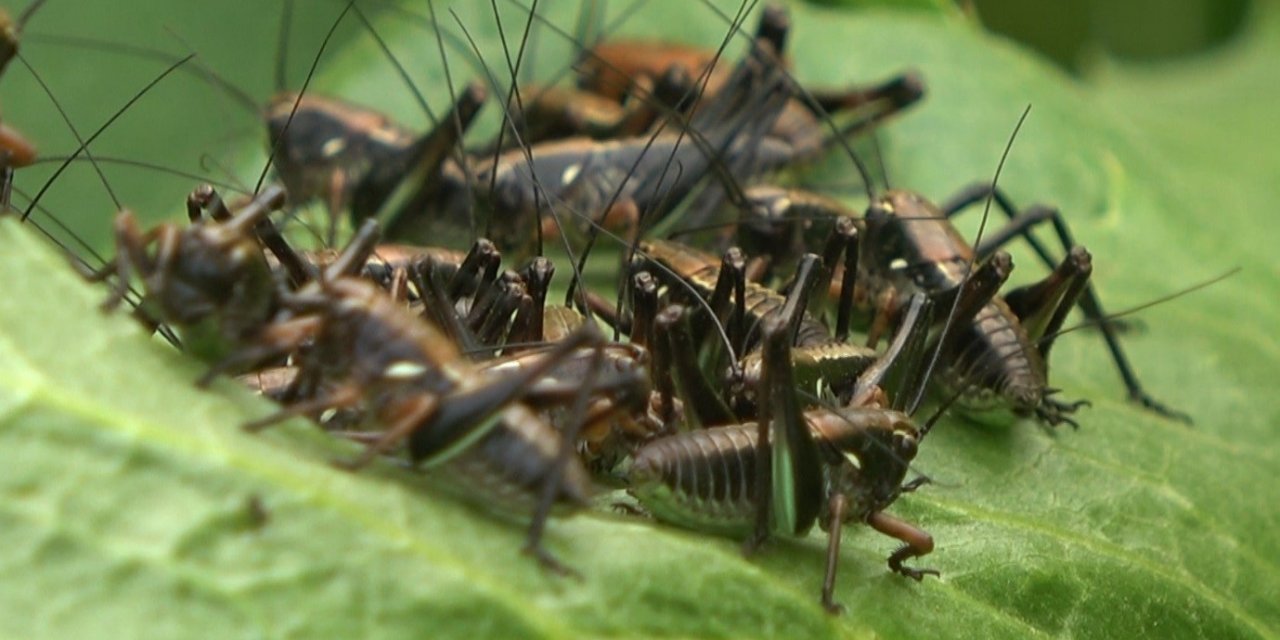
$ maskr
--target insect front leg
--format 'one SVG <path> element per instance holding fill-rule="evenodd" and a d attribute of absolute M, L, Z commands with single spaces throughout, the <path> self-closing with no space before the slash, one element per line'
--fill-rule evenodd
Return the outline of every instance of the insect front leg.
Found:
<path fill-rule="evenodd" d="M 118 282 L 102 305 L 103 310 L 115 309 L 124 299 L 129 290 L 129 281 L 134 270 L 139 271 L 144 277 L 156 268 L 146 249 L 156 241 L 163 227 L 158 227 L 145 233 L 140 230 L 136 217 L 131 211 L 125 210 L 118 213 L 114 222 L 114 228 L 118 254 L 113 264 L 106 265 L 99 271 L 89 276 L 92 281 L 106 280 L 113 272 L 116 276 Z"/>
<path fill-rule="evenodd" d="M 868 516 L 867 523 L 878 532 L 906 543 L 890 555 L 887 562 L 892 571 L 919 581 L 926 575 L 941 576 L 936 569 L 919 569 L 905 566 L 901 563 L 910 558 L 926 555 L 933 551 L 934 543 L 931 535 L 909 523 L 886 514 L 882 511 L 877 511 Z"/>

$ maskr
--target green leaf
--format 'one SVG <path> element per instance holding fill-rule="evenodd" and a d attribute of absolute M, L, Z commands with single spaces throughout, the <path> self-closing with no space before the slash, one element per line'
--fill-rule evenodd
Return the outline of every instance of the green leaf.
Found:
<path fill-rule="evenodd" d="M 1261 2 L 1247 32 L 1213 55 L 1154 67 L 1107 66 L 1086 82 L 1074 81 L 1034 56 L 948 15 L 878 9 L 850 13 L 794 6 L 796 73 L 807 82 L 835 84 L 881 78 L 909 66 L 921 70 L 930 88 L 927 100 L 879 136 L 891 182 L 941 200 L 967 183 L 989 180 L 1019 113 L 1033 106 L 1000 180 L 1016 202 L 1057 204 L 1094 257 L 1096 283 L 1110 311 L 1128 308 L 1238 265 L 1242 273 L 1207 290 L 1142 313 L 1145 329 L 1124 338 L 1127 352 L 1151 393 L 1195 417 L 1194 428 L 1163 420 L 1127 403 L 1099 337 L 1083 330 L 1054 346 L 1052 378 L 1065 397 L 1090 399 L 1078 432 L 948 417 L 924 444 L 916 466 L 937 480 L 889 509 L 931 531 L 938 548 L 919 563 L 942 570 L 942 578 L 915 583 L 889 573 L 883 563 L 894 543 L 858 526 L 845 533 L 837 595 L 848 613 L 829 619 L 818 604 L 824 544 L 820 536 L 775 543 L 753 558 L 741 558 L 738 543 L 600 511 L 552 521 L 549 546 L 585 576 L 582 582 L 550 576 L 521 554 L 523 514 L 492 514 L 447 490 L 448 478 L 383 467 L 353 476 L 326 463 L 351 451 L 299 422 L 253 437 L 236 426 L 272 410 L 226 381 L 205 392 L 190 385 L 202 368 L 145 335 L 125 314 L 102 316 L 94 308 L 106 293 L 82 283 L 32 231 L 6 219 L 0 226 L 0 462 L 0 632 L 15 637 L 679 636 L 754 637 L 889 636 L 1274 637 L 1280 632 L 1280 516 L 1273 495 L 1278 478 L 1276 377 L 1275 224 L 1264 212 L 1280 197 L 1275 58 L 1280 52 L 1280 10 Z M 359 29 L 349 26 L 321 66 L 319 89 L 383 108 L 415 126 L 427 126 L 410 95 Z M 269 78 L 274 22 L 243 6 L 195 48 L 260 61 L 237 78 Z M 404 16 L 385 14 L 376 23 L 440 111 L 448 98 L 433 36 Z M 716 45 L 724 24 L 701 8 L 667 1 L 645 6 L 623 31 Z M 149 98 L 137 115 L 189 166 L 211 130 L 221 123 Z M 497 30 L 483 2 L 453 5 L 491 66 L 503 59 Z M 108 211 L 98 184 L 54 191 L 105 239 Z M 25 91 L 5 95 L 6 124 L 56 128 Z M 546 77 L 569 56 L 554 34 L 541 34 L 537 76 Z M 326 5 L 299 27 L 295 52 L 315 43 L 337 10 Z M 181 195 L 158 196 L 135 185 L 125 200 L 173 216 Z M 454 80 L 479 76 L 464 48 L 449 51 Z M 1030 281 L 1042 272 L 1028 253 L 1018 252 L 1015 279 Z M 145 70 L 103 57 L 89 62 L 137 79 Z M 548 9 L 560 25 L 574 25 L 574 6 Z M 211 94 L 184 80 L 169 98 Z M 518 13 L 503 14 L 508 37 L 521 29 Z M 437 4 L 442 23 L 460 33 L 443 3 Z M 89 110 L 88 97 L 66 98 L 69 107 Z M 6 89 L 25 75 L 11 68 Z"/>

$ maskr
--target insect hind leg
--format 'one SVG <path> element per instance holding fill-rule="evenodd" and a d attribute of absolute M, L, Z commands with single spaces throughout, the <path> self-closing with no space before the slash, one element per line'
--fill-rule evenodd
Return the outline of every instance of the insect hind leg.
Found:
<path fill-rule="evenodd" d="M 990 184 L 979 183 L 964 189 L 941 207 L 947 217 L 952 217 L 971 205 L 990 197 L 998 210 L 1007 216 L 1011 222 L 977 247 L 978 256 L 982 257 L 1016 237 L 1023 238 L 1046 267 L 1054 268 L 1055 261 L 1042 242 L 1030 232 L 1035 226 L 1046 221 L 1050 222 L 1065 251 L 1070 252 L 1077 246 L 1064 218 L 1058 209 L 1036 205 L 1020 212 L 1004 192 Z M 1088 320 L 1098 327 L 1126 388 L 1129 399 L 1148 410 L 1166 417 L 1190 424 L 1190 416 L 1160 402 L 1145 391 L 1120 344 L 1119 337 L 1124 325 L 1108 318 L 1092 285 L 1086 283 L 1076 302 Z"/>

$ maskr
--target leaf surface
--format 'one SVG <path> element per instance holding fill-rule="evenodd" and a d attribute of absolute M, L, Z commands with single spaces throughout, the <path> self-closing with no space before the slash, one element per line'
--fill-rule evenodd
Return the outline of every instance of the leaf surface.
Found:
<path fill-rule="evenodd" d="M 839 84 L 882 77 L 913 66 L 928 80 L 928 100 L 884 130 L 880 139 L 890 180 L 940 201 L 966 184 L 989 179 L 1023 106 L 1033 107 L 1000 181 L 1017 203 L 1055 203 L 1094 257 L 1096 283 L 1110 311 L 1125 309 L 1238 265 L 1241 274 L 1208 290 L 1142 313 L 1144 329 L 1125 338 L 1126 350 L 1150 392 L 1196 418 L 1190 429 L 1128 405 L 1099 337 L 1082 330 L 1055 345 L 1051 378 L 1066 398 L 1089 398 L 1079 430 L 1046 431 L 1032 424 L 947 418 L 923 445 L 916 467 L 937 480 L 889 509 L 931 531 L 939 546 L 919 564 L 941 569 L 942 578 L 915 583 L 890 574 L 883 563 L 893 542 L 857 526 L 845 535 L 837 594 L 848 613 L 833 620 L 817 604 L 824 550 L 821 536 L 778 542 L 751 559 L 742 558 L 734 542 L 599 511 L 553 521 L 548 544 L 586 577 L 581 582 L 547 575 L 519 552 L 524 530 L 520 514 L 493 515 L 446 490 L 447 478 L 384 467 L 357 476 L 332 469 L 326 461 L 351 452 L 299 422 L 253 437 L 236 426 L 272 410 L 225 381 L 206 392 L 191 387 L 201 368 L 147 337 L 124 315 L 103 316 L 94 309 L 105 293 L 81 283 L 31 230 L 6 219 L 0 226 L 0 363 L 0 519 L 7 536 L 0 554 L 0 630 L 13 637 L 453 637 L 457 636 L 902 637 L 1080 636 L 1271 637 L 1280 634 L 1280 513 L 1273 495 L 1278 478 L 1276 375 L 1275 223 L 1266 212 L 1279 196 L 1274 60 L 1280 52 L 1280 12 L 1262 2 L 1246 33 L 1211 56 L 1155 67 L 1108 66 L 1083 83 L 948 12 L 793 8 L 795 73 L 805 82 Z M 411 96 L 365 35 L 349 32 L 320 66 L 319 89 L 389 110 L 406 123 L 427 127 Z M 505 68 L 498 29 L 483 3 L 439 4 L 454 81 L 481 75 L 457 24 L 465 24 L 490 68 Z M 375 23 L 440 113 L 449 95 L 433 36 L 410 18 L 384 12 Z M 622 31 L 716 45 L 726 29 L 715 15 L 676 1 L 644 6 Z M 562 42 L 543 32 L 534 76 L 546 78 L 569 57 Z M 1016 253 L 1015 280 L 1030 281 L 1043 272 L 1026 251 Z M 190 126 L 190 120 L 153 106 L 146 112 L 158 128 Z M 544 7 L 556 24 L 574 25 L 572 7 Z M 836 157 L 822 168 L 824 176 L 853 175 Z M 510 41 L 523 25 L 510 11 L 502 24 Z M 978 207 L 965 228 L 977 229 Z"/>

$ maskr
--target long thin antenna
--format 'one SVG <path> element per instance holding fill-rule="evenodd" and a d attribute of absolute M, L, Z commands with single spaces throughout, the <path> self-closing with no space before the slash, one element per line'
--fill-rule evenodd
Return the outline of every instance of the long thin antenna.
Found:
<path fill-rule="evenodd" d="M 953 301 L 948 312 L 947 320 L 942 331 L 942 337 L 932 355 L 924 376 L 924 382 L 919 389 L 909 408 L 908 414 L 914 414 L 923 400 L 927 385 L 940 359 L 942 348 L 945 342 L 945 337 L 950 329 L 955 317 L 962 296 L 958 295 Z M 994 194 L 994 186 L 998 181 L 1015 140 L 1031 109 L 1032 105 L 1028 104 L 1023 111 L 1008 140 L 1003 151 L 992 181 Z M 989 216 L 992 200 L 990 196 L 986 200 L 979 228 L 972 246 L 980 244 Z M 972 273 L 977 257 L 976 251 L 967 264 L 965 272 L 967 279 Z"/>
<path fill-rule="evenodd" d="M 448 57 L 445 51 L 443 39 L 440 35 L 442 31 L 437 20 L 433 0 L 427 0 L 428 7 L 432 25 L 437 35 L 436 41 L 438 54 L 440 58 L 450 98 L 450 104 L 457 104 L 457 96 Z M 477 236 L 475 197 L 467 197 L 469 231 L 472 237 Z M 454 124 L 457 140 L 461 141 L 466 135 L 460 119 L 460 115 L 455 112 Z M 463 162 L 462 166 L 467 184 L 474 184 L 475 179 L 468 163 Z"/>
<path fill-rule="evenodd" d="M 537 0 L 533 4 L 529 10 L 519 48 L 513 64 L 496 0 L 491 0 L 492 10 L 498 30 L 511 80 L 507 94 L 505 104 L 509 106 L 514 98 L 517 111 L 522 114 L 526 113 L 519 86 L 518 76 L 532 29 L 532 24 L 537 7 Z M 494 170 L 490 172 L 489 192 L 491 201 L 496 190 L 499 163 L 507 127 L 499 127 L 497 142 L 494 146 L 493 161 Z M 535 216 L 534 223 L 537 242 L 537 255 L 543 255 L 543 241 L 540 216 Z M 516 130 L 511 118 L 507 115 L 504 119 L 513 128 L 513 135 L 519 138 L 522 132 Z M 486 221 L 486 236 L 491 235 L 492 214 Z"/>
<path fill-rule="evenodd" d="M 90 158 L 93 167 L 112 202 L 117 210 L 121 209 L 122 205 L 101 169 L 96 163 L 92 163 L 92 156 L 79 132 L 58 100 L 40 75 L 20 52 L 16 57 L 28 70 L 50 100 L 86 156 Z"/>
<path fill-rule="evenodd" d="M 278 155 L 285 139 L 285 135 L 292 123 L 308 87 L 314 76 L 321 58 L 342 20 L 352 8 L 355 0 L 350 0 L 332 24 L 313 60 L 305 80 L 296 97 L 284 126 L 273 145 L 270 153 L 257 181 L 253 192 L 255 195 L 260 192 L 276 156 Z"/>
<path fill-rule="evenodd" d="M 417 86 L 413 81 L 407 70 L 394 54 L 362 10 L 357 6 L 352 5 L 355 13 L 370 35 L 375 41 L 384 55 L 394 67 L 404 83 L 410 90 L 419 105 L 427 116 L 432 127 L 438 126 L 438 118 Z"/>
<path fill-rule="evenodd" d="M 77 157 L 86 150 L 88 146 L 143 96 L 167 76 L 184 64 L 195 57 L 194 53 L 176 62 L 154 79 L 120 108 L 92 135 L 81 143 L 77 150 L 67 158 L 41 188 L 23 213 L 21 220 L 25 222 L 30 216 L 40 200 L 54 182 Z"/>
<path fill-rule="evenodd" d="M 859 157 L 835 123 L 832 118 L 807 89 L 794 78 L 785 68 L 783 72 L 790 81 L 792 88 L 811 110 L 818 115 L 820 119 L 827 127 L 853 164 L 861 177 L 868 200 L 873 200 L 875 196 L 872 176 L 864 161 Z M 726 14 L 710 0 L 702 0 L 703 4 L 708 7 L 726 22 L 733 22 Z M 734 27 L 732 33 L 749 39 L 753 38 L 753 34 L 742 31 L 740 27 Z"/>
<path fill-rule="evenodd" d="M 1179 290 L 1115 313 L 1108 314 L 1106 317 L 1093 320 L 1088 320 L 1045 336 L 1040 338 L 1037 343 L 1083 329 L 1100 326 L 1126 316 L 1132 315 L 1147 309 L 1181 297 L 1216 284 L 1229 278 L 1242 271 L 1242 267 L 1237 266 L 1229 269 L 1222 273 L 1200 282 Z"/>
<path fill-rule="evenodd" d="M 73 161 L 88 161 L 104 165 L 117 165 L 135 167 L 199 182 L 211 184 L 221 190 L 247 195 L 248 191 L 242 188 L 223 181 L 216 180 L 207 176 L 172 168 L 164 165 L 121 157 L 96 155 L 91 157 L 80 158 L 64 155 L 44 155 L 32 162 L 32 166 L 41 164 L 65 161 L 69 159 Z"/>
<path fill-rule="evenodd" d="M 26 24 L 40 8 L 44 5 L 46 0 L 33 0 L 23 11 L 16 22 L 20 31 Z"/>
<path fill-rule="evenodd" d="M 177 55 L 158 49 L 127 43 L 120 43 L 90 37 L 55 34 L 32 33 L 24 36 L 24 41 L 37 42 L 92 51 L 100 51 L 170 64 L 179 59 Z M 231 82 L 198 60 L 181 70 L 192 74 L 225 92 L 235 102 L 247 111 L 258 117 L 261 113 L 261 107 L 247 91 Z M 180 36 L 166 26 L 166 31 L 186 47 L 192 49 Z"/>

